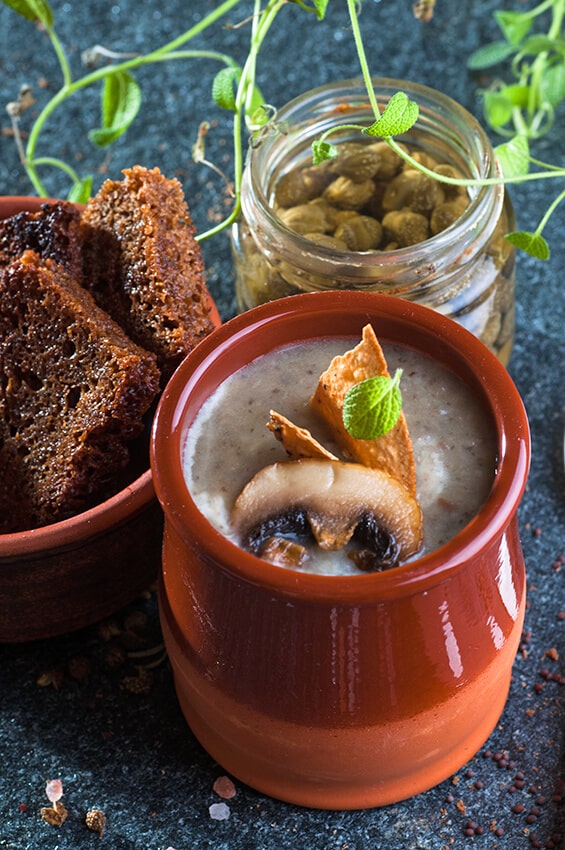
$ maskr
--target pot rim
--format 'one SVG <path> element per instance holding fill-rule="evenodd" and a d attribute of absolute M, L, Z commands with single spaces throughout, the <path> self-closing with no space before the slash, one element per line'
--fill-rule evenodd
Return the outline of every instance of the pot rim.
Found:
<path fill-rule="evenodd" d="M 510 524 L 525 488 L 530 460 L 529 426 L 523 402 L 510 376 L 494 355 L 469 331 L 430 308 L 388 295 L 355 291 L 328 291 L 294 295 L 267 303 L 234 317 L 201 342 L 181 364 L 163 392 L 153 423 L 150 452 L 154 487 L 167 519 L 188 545 L 204 552 L 221 569 L 243 580 L 281 593 L 342 602 L 354 600 L 365 602 L 401 593 L 417 592 L 460 570 L 468 561 L 475 558 Z M 388 332 L 374 328 L 381 339 L 407 343 L 418 349 L 425 341 L 439 358 L 469 382 L 491 412 L 497 434 L 498 448 L 497 466 L 490 494 L 476 516 L 451 540 L 438 549 L 392 570 L 356 576 L 311 574 L 269 564 L 228 540 L 202 515 L 190 495 L 182 471 L 181 454 L 190 421 L 185 421 L 191 399 L 196 410 L 227 374 L 223 361 L 242 349 L 252 331 L 271 336 L 274 346 L 285 344 L 281 333 L 290 326 L 294 329 L 290 342 L 328 334 L 313 331 L 322 316 L 327 327 L 329 321 L 346 316 L 348 325 L 387 322 Z M 344 337 L 356 332 L 342 326 L 340 332 Z M 186 527 L 195 543 L 186 540 Z"/>

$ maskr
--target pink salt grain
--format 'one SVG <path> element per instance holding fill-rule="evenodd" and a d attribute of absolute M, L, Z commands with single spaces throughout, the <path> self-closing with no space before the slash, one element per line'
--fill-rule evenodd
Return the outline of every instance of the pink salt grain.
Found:
<path fill-rule="evenodd" d="M 215 781 L 213 785 L 213 790 L 217 795 L 223 799 L 232 799 L 236 794 L 236 788 L 230 778 L 226 776 L 220 776 Z"/>
<path fill-rule="evenodd" d="M 46 784 L 45 792 L 47 797 L 52 804 L 59 801 L 62 796 L 63 792 L 63 788 L 61 780 L 49 780 Z"/>

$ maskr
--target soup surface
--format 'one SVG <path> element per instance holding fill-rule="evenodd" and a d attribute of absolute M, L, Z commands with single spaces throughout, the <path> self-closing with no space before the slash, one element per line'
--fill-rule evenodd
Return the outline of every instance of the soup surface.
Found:
<path fill-rule="evenodd" d="M 341 458 L 340 451 L 309 403 L 321 373 L 326 369 L 333 357 L 355 347 L 359 339 L 335 338 L 298 343 L 262 356 L 229 377 L 203 405 L 188 433 L 183 455 L 183 467 L 187 485 L 199 509 L 213 525 L 227 537 L 239 543 L 230 526 L 230 513 L 237 497 L 247 482 L 264 466 L 288 459 L 281 445 L 266 427 L 270 410 L 274 409 L 301 427 L 308 428 L 319 442 Z M 437 548 L 457 534 L 474 516 L 488 495 L 495 471 L 496 447 L 491 423 L 466 384 L 447 369 L 407 347 L 384 343 L 383 348 L 391 375 L 398 367 L 403 370 L 401 384 L 403 407 L 412 441 L 416 468 L 418 497 L 424 517 L 424 547 L 419 556 Z M 360 574 L 358 569 L 343 551 L 327 552 L 315 547 L 315 551 L 302 569 L 327 574 Z"/>

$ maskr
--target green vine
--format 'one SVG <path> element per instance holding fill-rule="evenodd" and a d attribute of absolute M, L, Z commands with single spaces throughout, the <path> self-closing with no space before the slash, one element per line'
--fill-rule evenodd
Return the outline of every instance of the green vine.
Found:
<path fill-rule="evenodd" d="M 37 155 L 44 127 L 63 103 L 86 88 L 101 85 L 101 125 L 88 133 L 92 143 L 102 149 L 112 144 L 132 125 L 141 108 L 141 90 L 133 72 L 140 67 L 166 61 L 212 59 L 222 66 L 213 79 L 212 92 L 215 103 L 232 113 L 233 149 L 233 206 L 225 219 L 198 237 L 203 240 L 228 227 L 239 216 L 245 135 L 255 144 L 276 122 L 256 85 L 257 64 L 265 38 L 285 6 L 292 2 L 321 22 L 325 16 L 329 0 L 254 0 L 247 56 L 242 66 L 222 52 L 187 49 L 186 45 L 242 4 L 242 0 L 224 0 L 201 21 L 171 41 L 145 54 L 123 55 L 100 48 L 87 52 L 90 63 L 100 58 L 112 61 L 75 78 L 55 27 L 55 16 L 48 0 L 0 0 L 3 4 L 29 21 L 41 24 L 49 37 L 61 71 L 62 85 L 36 116 L 24 146 L 19 125 L 31 99 L 25 89 L 8 107 L 21 162 L 35 191 L 41 196 L 48 195 L 39 172 L 46 167 L 62 170 L 71 181 L 68 199 L 85 203 L 92 191 L 93 176 L 82 176 L 58 157 Z M 471 57 L 470 66 L 475 69 L 513 57 L 512 67 L 520 81 L 514 86 L 501 87 L 485 94 L 486 117 L 492 127 L 509 135 L 509 140 L 496 149 L 502 168 L 503 177 L 479 180 L 450 178 L 433 173 L 411 158 L 394 138 L 411 129 L 418 120 L 418 106 L 402 92 L 397 92 L 380 114 L 359 23 L 359 0 L 346 0 L 359 64 L 375 119 L 369 127 L 353 126 L 368 136 L 381 138 L 414 167 L 441 181 L 464 186 L 523 182 L 545 178 L 564 179 L 565 168 L 540 162 L 530 156 L 529 141 L 550 130 L 555 108 L 565 96 L 563 76 L 565 53 L 561 32 L 565 0 L 545 0 L 533 10 L 523 13 L 496 13 L 505 37 L 504 45 L 488 46 Z M 565 190 L 553 201 L 535 231 L 507 234 L 507 238 L 520 248 L 546 260 L 550 251 L 541 231 L 565 195 Z M 335 156 L 337 152 L 329 137 L 349 125 L 341 125 L 324 134 L 313 145 L 314 162 Z M 534 20 L 551 10 L 552 16 L 547 35 L 536 41 L 530 32 Z M 192 153 L 196 160 L 218 168 L 206 160 L 204 139 L 209 126 L 203 121 Z M 425 20 L 434 0 L 419 0 L 419 16 Z M 546 96 L 554 91 L 557 81 L 559 98 Z M 513 132 L 508 131 L 508 121 L 513 121 Z M 502 98 L 510 101 L 503 109 Z"/>

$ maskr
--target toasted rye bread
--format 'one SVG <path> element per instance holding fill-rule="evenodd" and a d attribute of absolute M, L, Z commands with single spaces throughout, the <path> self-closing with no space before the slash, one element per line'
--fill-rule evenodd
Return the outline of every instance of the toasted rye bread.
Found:
<path fill-rule="evenodd" d="M 204 277 L 204 263 L 200 248 L 194 237 L 195 231 L 180 183 L 164 177 L 158 168 L 150 170 L 135 166 L 125 171 L 123 181 L 106 181 L 95 197 L 90 200 L 82 216 L 84 282 L 100 306 L 109 313 L 135 342 L 156 354 L 164 381 L 197 342 L 213 329 Z"/>
<path fill-rule="evenodd" d="M 346 456 L 366 466 L 381 469 L 401 482 L 412 495 L 416 495 L 416 477 L 412 446 L 405 417 L 402 411 L 396 424 L 391 431 L 375 440 L 363 440 L 352 437 L 344 427 L 342 415 L 344 399 L 349 389 L 354 385 L 372 376 L 385 375 L 390 377 L 385 358 L 372 326 L 368 325 L 363 328 L 362 341 L 352 350 L 334 358 L 328 368 L 321 376 L 311 403 L 330 427 L 335 438 Z"/>
<path fill-rule="evenodd" d="M 21 256 L 25 250 L 33 250 L 43 259 L 49 259 L 63 266 L 78 281 L 82 281 L 82 264 L 80 238 L 80 212 L 78 207 L 66 201 L 58 201 L 54 203 L 43 203 L 36 212 L 22 211 L 6 219 L 0 221 L 0 267 L 6 266 L 14 259 Z"/>
<path fill-rule="evenodd" d="M 154 356 L 131 342 L 121 328 L 96 305 L 91 295 L 60 267 L 49 260 L 43 261 L 30 250 L 0 272 L 0 472 L 3 484 L 0 494 L 0 532 L 32 528 L 65 518 L 88 506 L 88 499 L 129 460 L 126 442 L 143 431 L 143 417 L 159 390 L 159 375 Z"/>

